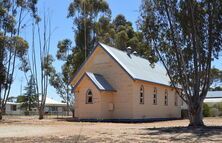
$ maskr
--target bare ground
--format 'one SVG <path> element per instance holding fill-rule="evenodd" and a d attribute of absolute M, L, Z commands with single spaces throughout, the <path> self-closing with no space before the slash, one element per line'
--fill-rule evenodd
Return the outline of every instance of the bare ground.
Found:
<path fill-rule="evenodd" d="M 181 120 L 167 121 L 147 123 L 109 123 L 75 122 L 70 121 L 72 120 L 60 119 L 50 119 L 38 120 L 37 117 L 25 117 L 7 116 L 4 120 L 0 122 L 0 142 L 8 142 L 6 143 L 15 142 L 21 143 L 28 142 L 34 142 L 38 143 L 43 142 L 49 143 L 50 142 L 67 143 L 80 142 L 78 143 L 87 142 L 93 142 L 91 143 L 100 142 L 121 142 L 123 143 L 128 142 L 161 142 L 165 143 L 172 142 L 222 142 L 222 118 L 205 118 L 205 123 L 208 127 L 204 128 L 194 129 L 185 127 L 188 125 L 188 120 Z"/>

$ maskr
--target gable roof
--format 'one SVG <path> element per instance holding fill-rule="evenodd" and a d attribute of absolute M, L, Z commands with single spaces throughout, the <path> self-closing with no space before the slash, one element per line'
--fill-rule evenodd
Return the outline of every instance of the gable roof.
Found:
<path fill-rule="evenodd" d="M 116 91 L 108 82 L 102 75 L 89 72 L 85 72 L 85 73 L 80 79 L 77 84 L 73 87 L 73 90 L 76 88 L 84 77 L 85 76 L 87 76 L 93 83 L 97 88 L 98 89 L 101 91 Z"/>
<path fill-rule="evenodd" d="M 155 68 L 151 67 L 150 63 L 147 59 L 137 56 L 133 54 L 127 55 L 127 52 L 119 50 L 119 49 L 111 47 L 107 45 L 100 43 L 101 47 L 124 69 L 134 80 L 140 80 L 155 83 L 170 86 L 170 80 L 165 69 L 159 65 L 155 63 Z"/>
<path fill-rule="evenodd" d="M 158 84 L 170 86 L 170 80 L 165 69 L 157 64 L 155 64 L 155 68 L 151 67 L 150 63 L 147 59 L 137 56 L 133 54 L 128 55 L 126 51 L 122 51 L 116 48 L 106 45 L 102 43 L 98 43 L 98 44 L 93 50 L 91 53 L 78 70 L 74 75 L 71 81 L 70 80 L 70 84 L 76 76 L 88 60 L 89 58 L 94 52 L 96 48 L 100 47 L 113 59 L 117 62 L 124 71 L 134 80 L 139 80 L 147 82 L 150 82 Z"/>

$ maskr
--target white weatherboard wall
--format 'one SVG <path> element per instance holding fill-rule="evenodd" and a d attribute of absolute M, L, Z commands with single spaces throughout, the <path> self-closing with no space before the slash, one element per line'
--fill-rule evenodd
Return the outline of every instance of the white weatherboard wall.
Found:
<path fill-rule="evenodd" d="M 170 87 L 166 85 L 161 84 L 157 84 L 150 82 L 145 82 L 138 80 L 132 79 L 128 73 L 101 47 L 97 47 L 91 56 L 75 77 L 72 83 L 80 82 L 74 91 L 76 95 L 75 112 L 76 116 L 80 119 L 133 119 L 156 118 L 179 118 L 181 115 L 181 100 L 178 96 L 178 104 L 179 105 L 175 106 L 175 91 Z M 99 91 L 91 81 L 85 77 L 81 81 L 80 78 L 87 72 L 89 72 L 102 75 L 116 91 L 111 93 L 106 91 Z M 144 85 L 145 89 L 145 101 L 144 105 L 139 105 L 139 90 L 141 85 Z M 86 104 L 86 92 L 89 88 L 92 90 L 95 102 L 92 104 Z M 153 97 L 153 88 L 156 87 L 158 91 L 158 105 L 152 105 Z M 164 106 L 164 93 L 165 89 L 168 89 L 168 106 Z M 113 105 L 113 110 L 108 110 L 110 109 L 109 105 Z M 159 71 L 158 74 L 162 73 L 162 71 Z M 151 79 L 155 79 L 155 75 L 154 77 Z M 165 82 L 165 80 L 160 82 Z"/>

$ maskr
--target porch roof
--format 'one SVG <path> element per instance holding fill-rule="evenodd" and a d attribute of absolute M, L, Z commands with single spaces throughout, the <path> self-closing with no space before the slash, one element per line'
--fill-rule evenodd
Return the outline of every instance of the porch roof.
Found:
<path fill-rule="evenodd" d="M 86 72 L 80 79 L 77 83 L 73 88 L 73 90 L 77 87 L 85 75 L 86 76 L 87 76 L 100 91 L 114 91 L 114 92 L 116 91 L 109 83 L 102 75 L 90 72 Z"/>

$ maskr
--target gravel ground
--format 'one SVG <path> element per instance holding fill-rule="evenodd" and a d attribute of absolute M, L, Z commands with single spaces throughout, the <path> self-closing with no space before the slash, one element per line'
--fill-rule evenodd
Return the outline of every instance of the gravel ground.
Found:
<path fill-rule="evenodd" d="M 91 143 L 100 142 L 142 142 L 161 142 L 165 143 L 172 142 L 207 142 L 205 143 L 214 142 L 222 142 L 222 118 L 205 118 L 205 124 L 209 127 L 197 129 L 187 128 L 188 120 L 180 120 L 145 123 L 107 123 L 77 122 L 73 122 L 69 120 L 63 119 L 50 119 L 38 120 L 37 117 L 23 117 L 9 116 L 4 118 L 4 120 L 0 122 L 0 142 L 5 142 L 9 143 L 13 142 L 20 143 L 32 142 L 39 143 L 45 142 L 46 143 L 52 142 L 59 143 L 72 143 L 93 142 Z"/>

